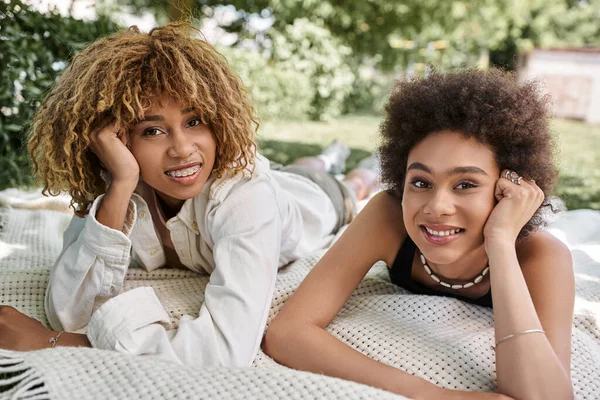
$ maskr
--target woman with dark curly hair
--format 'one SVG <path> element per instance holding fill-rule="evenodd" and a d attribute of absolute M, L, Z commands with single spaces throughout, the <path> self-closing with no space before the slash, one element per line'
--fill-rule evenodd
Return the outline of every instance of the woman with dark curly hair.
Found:
<path fill-rule="evenodd" d="M 176 362 L 206 366 L 249 366 L 259 348 L 270 307 L 278 267 L 328 245 L 335 231 L 353 217 L 353 188 L 360 192 L 358 184 L 345 186 L 324 172 L 334 166 L 339 169 L 350 151 L 340 143 L 335 143 L 318 157 L 299 160 L 298 165 L 273 169 L 265 158 L 256 153 L 254 135 L 257 124 L 245 88 L 220 54 L 201 38 L 198 31 L 185 24 L 171 24 L 144 34 L 133 28 L 99 40 L 78 55 L 46 97 L 36 115 L 29 147 L 36 170 L 50 195 L 68 190 L 76 214 L 64 235 L 63 250 L 50 275 L 45 304 L 52 331 L 10 307 L 0 307 L 0 347 L 24 351 L 57 346 L 90 346 L 135 354 L 154 354 Z M 150 271 L 167 266 L 211 274 L 197 315 L 181 317 L 177 329 L 169 329 L 170 318 L 151 287 L 136 288 L 120 295 L 130 261 Z M 87 326 L 87 335 L 72 333 Z"/>
<path fill-rule="evenodd" d="M 457 73 L 434 73 L 425 78 L 399 81 L 386 106 L 386 117 L 380 128 L 383 138 L 380 148 L 382 179 L 389 189 L 375 196 L 309 274 L 269 327 L 264 344 L 265 351 L 279 361 L 292 367 L 357 381 L 418 399 L 474 398 L 496 398 L 504 395 L 520 399 L 567 399 L 573 397 L 570 375 L 571 327 L 574 303 L 574 277 L 570 252 L 559 240 L 540 229 L 554 209 L 547 198 L 557 174 L 552 162 L 553 149 L 546 103 L 535 83 L 518 84 L 513 76 L 500 71 L 485 72 L 471 70 Z M 496 369 L 499 394 L 454 391 L 440 388 L 422 379 L 375 361 L 345 345 L 325 331 L 372 265 L 381 259 L 387 264 L 392 282 L 414 293 L 451 297 L 493 309 L 495 333 Z"/>

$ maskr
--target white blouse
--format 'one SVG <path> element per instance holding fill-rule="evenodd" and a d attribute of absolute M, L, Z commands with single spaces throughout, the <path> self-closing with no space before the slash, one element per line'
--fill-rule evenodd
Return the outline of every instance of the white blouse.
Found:
<path fill-rule="evenodd" d="M 247 172 L 208 181 L 200 194 L 185 202 L 177 215 L 166 222 L 176 251 L 182 264 L 191 270 L 208 272 L 211 278 L 205 289 L 205 299 L 197 317 L 185 316 L 180 319 L 178 329 L 169 329 L 169 317 L 151 287 L 140 287 L 121 294 L 128 265 L 133 260 L 149 271 L 165 266 L 165 255 L 152 221 L 148 205 L 138 193 L 134 194 L 130 202 L 123 232 L 106 227 L 96 220 L 95 215 L 103 196 L 96 198 L 86 218 L 74 217 L 64 235 L 63 249 L 51 273 L 46 295 L 46 313 L 53 329 L 75 331 L 87 327 L 87 335 L 93 347 L 114 350 L 130 354 L 151 354 L 187 365 L 249 367 L 257 353 L 264 331 L 273 293 L 278 268 L 329 244 L 336 221 L 336 214 L 331 200 L 315 183 L 298 175 L 270 170 L 268 160 L 258 155 L 252 176 Z M 151 190 L 143 182 L 135 191 Z"/>

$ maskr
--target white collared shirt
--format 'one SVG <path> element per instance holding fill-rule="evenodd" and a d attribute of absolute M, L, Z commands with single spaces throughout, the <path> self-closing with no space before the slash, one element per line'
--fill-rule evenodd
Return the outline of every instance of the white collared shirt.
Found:
<path fill-rule="evenodd" d="M 257 155 L 253 176 L 247 173 L 216 179 L 210 179 L 198 195 L 186 201 L 177 215 L 166 222 L 176 251 L 183 265 L 191 270 L 208 272 L 211 278 L 205 289 L 205 299 L 197 318 L 186 316 L 180 318 L 178 329 L 169 329 L 169 317 L 151 287 L 140 287 L 121 294 L 125 276 L 130 262 L 136 262 L 149 271 L 165 266 L 165 256 L 147 205 L 140 194 L 134 194 L 130 202 L 123 232 L 103 226 L 94 218 L 103 196 L 96 198 L 86 218 L 74 217 L 64 234 L 63 250 L 52 270 L 46 294 L 46 313 L 53 330 L 77 331 L 87 326 L 88 338 L 94 347 L 115 350 L 130 354 L 151 354 L 180 363 L 207 366 L 249 366 L 257 353 L 264 331 L 273 293 L 278 268 L 329 244 L 336 221 L 336 214 L 330 199 L 315 183 L 298 175 L 270 170 L 268 160 Z M 135 191 L 152 190 L 142 183 Z"/>

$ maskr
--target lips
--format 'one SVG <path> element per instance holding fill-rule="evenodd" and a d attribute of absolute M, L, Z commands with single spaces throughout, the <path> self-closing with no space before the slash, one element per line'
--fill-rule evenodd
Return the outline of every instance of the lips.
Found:
<path fill-rule="evenodd" d="M 174 167 L 167 170 L 165 172 L 166 175 L 172 177 L 183 177 L 191 175 L 198 171 L 202 167 L 201 163 L 195 162 L 197 163 L 190 163 Z"/>
<path fill-rule="evenodd" d="M 191 175 L 195 173 L 199 170 L 201 166 L 197 165 L 195 166 L 187 168 L 169 171 L 166 171 L 165 174 L 172 177 L 185 177 Z"/>
<path fill-rule="evenodd" d="M 446 244 L 451 242 L 459 238 L 465 231 L 465 229 L 456 226 L 433 224 L 420 225 L 420 227 L 423 235 L 427 241 L 433 244 Z"/>
<path fill-rule="evenodd" d="M 202 170 L 202 163 L 192 163 L 190 164 L 182 165 L 165 171 L 165 175 L 173 182 L 180 184 L 186 185 L 190 185 L 194 184 L 197 178 Z"/>

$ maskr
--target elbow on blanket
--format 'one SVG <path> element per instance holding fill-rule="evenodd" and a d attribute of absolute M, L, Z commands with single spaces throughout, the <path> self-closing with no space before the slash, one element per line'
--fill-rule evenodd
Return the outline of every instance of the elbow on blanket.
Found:
<path fill-rule="evenodd" d="M 284 363 L 280 358 L 285 357 L 285 351 L 286 345 L 289 345 L 293 334 L 290 326 L 275 319 L 269 327 L 263 340 L 262 348 L 265 353 L 276 361 Z"/>

